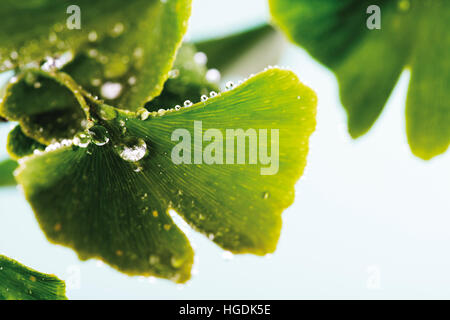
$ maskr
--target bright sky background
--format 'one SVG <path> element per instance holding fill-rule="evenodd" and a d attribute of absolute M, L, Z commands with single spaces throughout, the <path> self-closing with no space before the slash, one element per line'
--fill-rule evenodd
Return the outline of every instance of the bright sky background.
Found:
<path fill-rule="evenodd" d="M 222 257 L 223 251 L 203 236 L 192 231 L 188 235 L 195 245 L 197 261 L 195 267 L 196 274 L 187 285 L 180 286 L 165 280 L 126 276 L 94 260 L 80 262 L 72 250 L 49 243 L 40 229 L 29 206 L 19 191 L 14 188 L 1 189 L 0 194 L 0 252 L 40 271 L 55 274 L 67 281 L 69 299 L 110 298 L 133 299 L 231 299 L 374 298 L 450 298 L 450 160 L 450 152 L 426 162 L 414 157 L 406 144 L 404 108 L 409 73 L 403 74 L 382 115 L 370 133 L 356 141 L 351 140 L 346 131 L 345 114 L 339 100 L 336 80 L 332 73 L 316 62 L 302 49 L 286 44 L 278 64 L 291 67 L 305 83 L 315 89 L 319 97 L 317 129 L 311 140 L 311 147 L 306 173 L 296 186 L 296 202 L 283 213 L 284 226 L 277 251 L 268 259 L 246 255 L 227 260 Z M 234 31 L 259 23 L 268 17 L 266 0 L 195 0 L 189 38 L 198 39 Z M 0 156 L 6 155 L 4 148 L 9 124 L 0 126 Z M 258 55 L 257 63 L 266 62 Z M 242 76 L 233 73 L 230 77 Z"/>

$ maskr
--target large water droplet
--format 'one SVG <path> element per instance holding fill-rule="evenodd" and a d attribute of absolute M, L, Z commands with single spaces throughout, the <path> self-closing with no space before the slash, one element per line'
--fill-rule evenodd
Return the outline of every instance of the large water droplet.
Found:
<path fill-rule="evenodd" d="M 98 36 L 96 32 L 97 31 L 93 31 L 89 32 L 88 36 L 88 40 L 91 42 L 95 42 L 98 38 Z"/>
<path fill-rule="evenodd" d="M 101 88 L 101 94 L 104 98 L 112 100 L 117 98 L 120 96 L 122 89 L 122 85 L 119 83 L 107 82 L 103 84 Z"/>
<path fill-rule="evenodd" d="M 197 64 L 201 66 L 205 66 L 207 63 L 207 55 L 203 52 L 197 52 L 194 56 L 194 60 L 196 63 Z"/>
<path fill-rule="evenodd" d="M 89 145 L 90 141 L 90 137 L 85 133 L 79 133 L 73 140 L 74 145 L 78 146 L 82 148 L 86 148 Z"/>
<path fill-rule="evenodd" d="M 216 69 L 209 69 L 206 74 L 206 80 L 210 82 L 217 83 L 220 81 L 221 77 L 220 71 L 219 71 Z"/>
<path fill-rule="evenodd" d="M 117 149 L 121 158 L 127 161 L 134 162 L 141 160 L 146 154 L 147 150 L 147 146 L 144 140 L 140 138 L 131 138 L 123 144 L 118 146 L 117 145 Z"/>
<path fill-rule="evenodd" d="M 108 132 L 106 128 L 100 125 L 95 125 L 89 129 L 89 132 L 91 136 L 92 142 L 93 142 L 98 146 L 102 146 L 108 143 L 109 139 Z"/>

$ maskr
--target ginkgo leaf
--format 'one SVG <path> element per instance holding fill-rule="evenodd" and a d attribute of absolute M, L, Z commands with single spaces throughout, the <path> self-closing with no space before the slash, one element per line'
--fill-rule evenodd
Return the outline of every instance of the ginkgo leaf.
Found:
<path fill-rule="evenodd" d="M 225 249 L 238 253 L 266 254 L 275 251 L 281 227 L 281 212 L 294 201 L 294 185 L 301 175 L 305 165 L 309 138 L 315 127 L 316 97 L 313 91 L 302 84 L 292 72 L 276 69 L 271 69 L 253 77 L 234 89 L 197 104 L 146 115 L 122 111 L 100 104 L 91 107 L 91 115 L 96 125 L 88 130 L 91 142 L 75 138 L 72 146 L 49 146 L 45 153 L 24 158 L 16 176 L 35 212 L 40 224 L 50 241 L 74 248 L 82 259 L 97 257 L 102 259 L 119 270 L 131 274 L 154 275 L 182 282 L 189 279 L 193 253 L 186 238 L 167 213 L 172 208 L 193 227 Z M 199 139 L 197 135 L 208 135 L 212 132 L 227 133 L 226 129 L 246 130 L 236 134 L 245 141 L 245 134 L 258 134 L 259 152 L 255 155 L 259 162 L 254 162 L 254 144 L 242 153 L 237 139 L 234 145 L 223 143 L 224 149 L 213 152 L 211 143 L 203 142 L 204 148 L 193 142 Z M 193 149 L 185 151 L 194 163 L 179 163 L 179 132 L 191 135 Z M 191 156 L 203 151 L 205 162 L 194 160 Z M 224 164 L 210 162 L 210 156 L 217 159 L 228 159 Z"/>
<path fill-rule="evenodd" d="M 0 162 L 0 186 L 12 186 L 16 184 L 16 182 L 13 174 L 14 170 L 18 167 L 18 163 L 16 161 L 9 159 L 1 161 Z"/>
<path fill-rule="evenodd" d="M 65 283 L 54 276 L 41 273 L 31 269 L 17 262 L 2 255 L 0 255 L 0 300 L 66 300 L 65 291 Z"/>
<path fill-rule="evenodd" d="M 84 130 L 83 122 L 86 118 L 85 109 L 87 109 L 87 105 L 84 98 L 81 94 L 78 85 L 73 82 L 70 77 L 63 73 L 48 73 L 38 69 L 29 69 L 24 71 L 18 75 L 11 78 L 7 87 L 5 96 L 0 104 L 0 113 L 8 119 L 14 121 L 19 121 L 21 125 L 21 129 L 26 135 L 43 144 L 48 144 L 54 141 L 73 137 L 75 133 Z"/>
<path fill-rule="evenodd" d="M 233 61 L 255 45 L 258 42 L 266 37 L 276 32 L 271 25 L 264 24 L 263 25 L 257 26 L 245 31 L 216 39 L 210 39 L 194 43 L 199 51 L 204 52 L 208 58 L 208 66 L 211 68 L 215 68 L 221 70 L 221 71 L 227 68 Z"/>
<path fill-rule="evenodd" d="M 17 65 L 23 67 L 32 62 L 39 63 L 51 56 L 52 66 L 61 67 L 60 57 L 70 51 L 75 58 L 81 52 L 89 52 L 102 66 L 103 76 L 112 80 L 116 80 L 127 74 L 134 77 L 136 81 L 132 88 L 123 93 L 116 106 L 136 109 L 159 94 L 174 61 L 176 51 L 180 45 L 186 29 L 191 7 L 191 0 L 129 0 L 125 6 L 121 0 L 100 1 L 80 0 L 75 2 L 67 0 L 61 1 L 46 0 L 21 2 L 10 0 L 4 0 L 0 5 L 0 18 L 2 22 L 2 30 L 0 56 L 0 64 L 3 70 L 10 69 Z M 76 26 L 78 17 L 80 24 Z"/>
<path fill-rule="evenodd" d="M 14 129 L 9 132 L 8 137 L 7 146 L 7 150 L 9 154 L 13 159 L 17 160 L 23 157 L 30 155 L 38 150 L 39 151 L 44 151 L 46 146 L 30 138 L 24 134 L 19 124 Z"/>
<path fill-rule="evenodd" d="M 161 95 L 146 104 L 145 107 L 150 111 L 156 111 L 176 106 L 177 104 L 182 105 L 185 100 L 196 101 L 202 96 L 210 96 L 211 92 L 218 92 L 218 84 L 207 79 L 207 69 L 205 64 L 195 58 L 197 53 L 196 47 L 191 44 L 185 43 L 177 53 L 177 57 L 169 78 L 164 85 Z"/>
<path fill-rule="evenodd" d="M 444 152 L 450 144 L 450 96 L 448 88 L 449 72 L 450 33 L 447 26 L 450 15 L 450 4 L 444 0 L 428 1 L 393 0 L 384 1 L 352 0 L 339 1 L 329 0 L 314 1 L 302 0 L 269 0 L 271 12 L 276 23 L 289 37 L 292 41 L 304 47 L 315 57 L 335 72 L 339 82 L 341 99 L 348 115 L 348 126 L 351 136 L 355 138 L 364 134 L 369 130 L 380 114 L 404 67 L 411 69 L 411 80 L 406 107 L 407 135 L 412 152 L 425 160 Z M 381 29 L 368 29 L 367 21 L 373 12 L 366 13 L 369 7 L 376 5 L 380 8 Z"/>

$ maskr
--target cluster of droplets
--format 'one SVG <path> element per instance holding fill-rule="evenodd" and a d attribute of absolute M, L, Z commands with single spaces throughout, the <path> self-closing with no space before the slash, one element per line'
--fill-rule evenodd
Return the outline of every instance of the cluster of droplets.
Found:
<path fill-rule="evenodd" d="M 57 57 L 46 57 L 41 67 L 42 70 L 48 72 L 53 72 L 60 69 L 66 65 L 68 63 L 73 60 L 73 52 L 69 51 Z"/>

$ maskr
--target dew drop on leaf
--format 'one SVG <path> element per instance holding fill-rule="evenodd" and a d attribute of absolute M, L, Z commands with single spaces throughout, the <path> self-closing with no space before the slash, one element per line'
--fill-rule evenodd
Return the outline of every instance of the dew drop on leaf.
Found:
<path fill-rule="evenodd" d="M 89 129 L 89 132 L 91 136 L 92 142 L 98 146 L 102 146 L 108 143 L 109 139 L 108 132 L 106 128 L 100 125 L 95 125 Z"/>
<path fill-rule="evenodd" d="M 216 69 L 209 69 L 206 74 L 206 80 L 210 82 L 217 83 L 220 81 L 221 77 L 221 76 L 220 72 Z"/>
<path fill-rule="evenodd" d="M 228 90 L 232 90 L 235 86 L 234 82 L 230 81 L 229 80 L 226 84 L 226 89 Z"/>
<path fill-rule="evenodd" d="M 140 138 L 130 138 L 127 142 L 116 146 L 116 149 L 123 160 L 131 162 L 136 162 L 142 159 L 146 154 L 147 150 L 147 146 L 144 140 Z"/>
<path fill-rule="evenodd" d="M 118 98 L 120 95 L 122 91 L 122 85 L 119 83 L 110 82 L 106 82 L 102 85 L 101 90 L 101 94 L 104 98 L 112 100 Z"/>
<path fill-rule="evenodd" d="M 90 31 L 92 32 L 89 32 L 88 36 L 88 40 L 91 42 L 95 42 L 98 38 L 98 36 L 96 32 L 94 31 Z"/>
<path fill-rule="evenodd" d="M 197 64 L 201 66 L 205 66 L 207 63 L 207 55 L 203 52 L 197 52 L 194 56 L 194 60 L 196 63 Z"/>
<path fill-rule="evenodd" d="M 180 72 L 178 69 L 174 69 L 170 71 L 169 71 L 168 75 L 170 79 L 174 79 L 178 77 Z"/>

